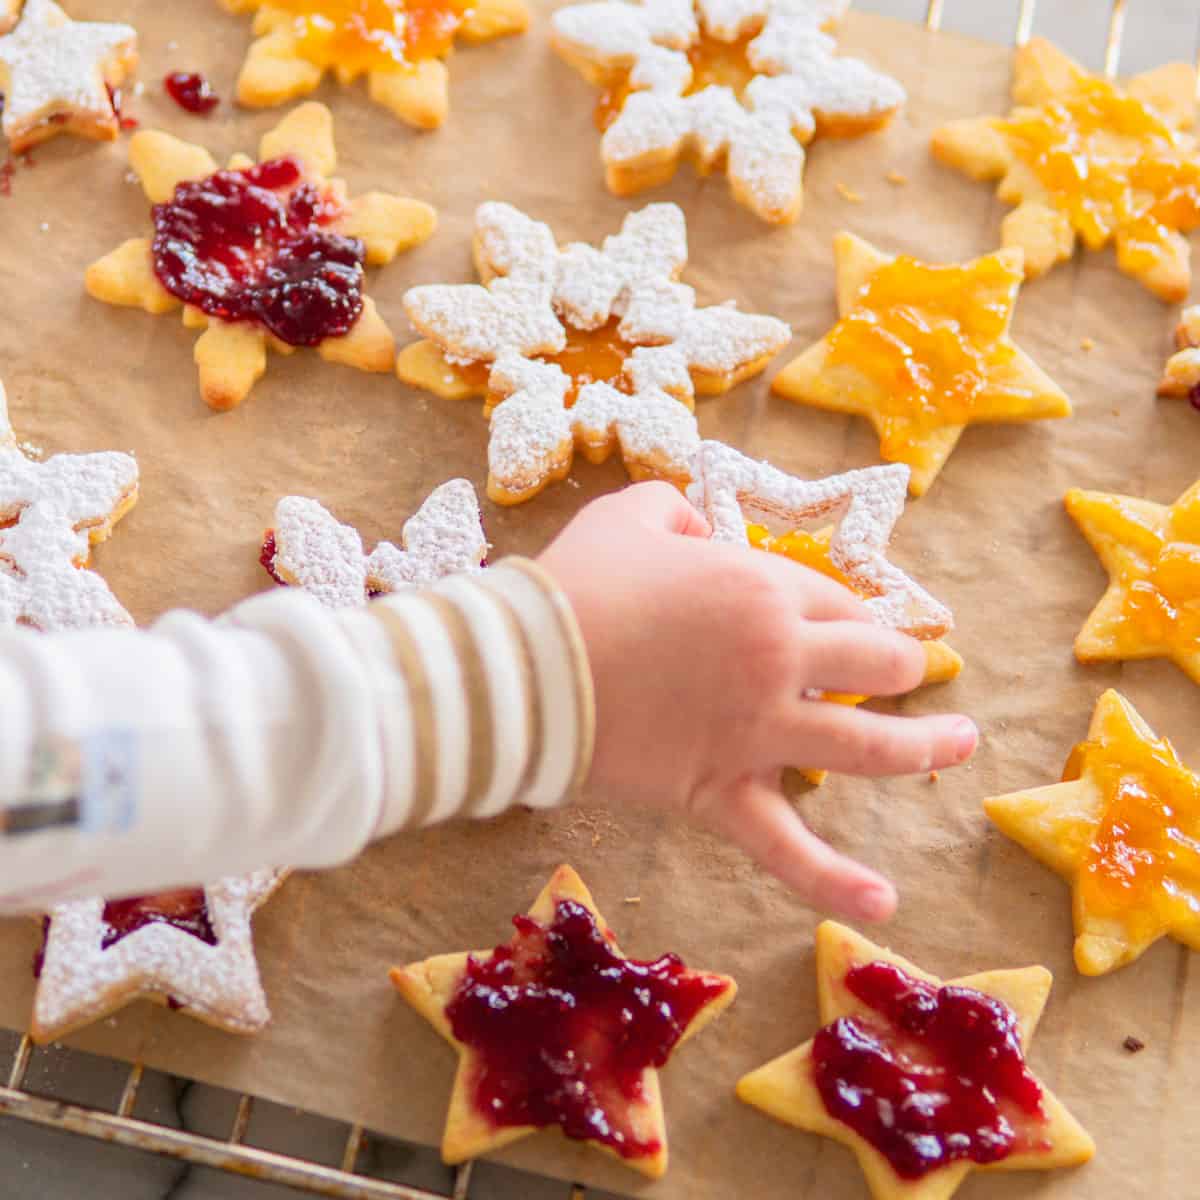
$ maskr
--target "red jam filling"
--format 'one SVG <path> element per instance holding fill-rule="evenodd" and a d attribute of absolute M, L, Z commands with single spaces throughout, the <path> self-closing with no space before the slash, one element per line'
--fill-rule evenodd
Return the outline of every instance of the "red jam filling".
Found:
<path fill-rule="evenodd" d="M 203 180 L 179 183 L 171 201 L 153 206 L 155 233 L 152 246 L 155 274 L 169 293 L 216 319 L 258 322 L 287 345 L 308 346 L 347 333 L 362 312 L 364 247 L 360 240 L 333 233 L 327 227 L 340 216 L 340 208 L 327 192 L 306 181 L 299 161 L 285 156 L 240 170 L 221 170 Z"/>
<path fill-rule="evenodd" d="M 124 95 L 121 89 L 106 85 L 111 105 L 121 131 L 130 131 L 138 128 L 140 122 L 134 117 L 125 115 L 123 111 Z M 68 120 L 66 115 L 62 113 L 62 120 Z"/>
<path fill-rule="evenodd" d="M 981 1164 L 999 1161 L 1017 1150 L 1040 1147 L 1033 1128 L 1045 1122 L 1041 1088 L 1025 1066 L 1016 1016 L 1003 1002 L 970 988 L 951 985 L 937 987 L 912 977 L 894 965 L 878 961 L 852 968 L 845 977 L 846 988 L 881 1018 L 847 1015 L 818 1031 L 813 1043 L 813 1071 L 826 1111 L 849 1126 L 886 1157 L 898 1176 L 912 1180 L 962 1158 Z"/>
<path fill-rule="evenodd" d="M 628 1121 L 628 1104 L 642 1099 L 644 1069 L 662 1066 L 695 1016 L 728 985 L 722 980 L 692 972 L 672 953 L 647 963 L 620 958 L 586 906 L 564 898 L 557 903 L 553 922 L 545 927 L 527 915 L 514 917 L 515 936 L 484 959 L 472 957 L 446 1011 L 455 1039 L 476 1051 L 476 1069 L 472 1084 L 475 1105 L 495 1126 L 559 1126 L 568 1137 L 599 1142 L 627 1159 L 658 1153 L 659 1141 L 640 1139 Z"/>
<path fill-rule="evenodd" d="M 106 949 L 137 930 L 149 924 L 167 924 L 184 931 L 210 945 L 216 945 L 217 940 L 212 926 L 203 889 L 193 888 L 125 899 L 105 901 L 102 920 L 105 927 L 100 948 Z"/>
<path fill-rule="evenodd" d="M 192 72 L 177 72 L 166 75 L 163 86 L 171 98 L 184 110 L 197 115 L 206 115 L 215 109 L 219 103 L 219 98 L 213 91 L 207 78 L 201 74 Z"/>
<path fill-rule="evenodd" d="M 274 565 L 277 549 L 274 529 L 269 529 L 265 532 L 259 558 L 259 562 L 276 583 L 282 586 L 288 586 L 285 580 L 280 577 L 276 571 Z"/>

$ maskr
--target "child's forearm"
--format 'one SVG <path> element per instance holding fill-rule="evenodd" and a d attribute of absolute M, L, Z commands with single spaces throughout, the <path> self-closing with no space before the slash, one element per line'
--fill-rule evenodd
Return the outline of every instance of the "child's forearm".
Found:
<path fill-rule="evenodd" d="M 387 597 L 365 609 L 331 613 L 298 591 L 281 591 L 250 601 L 216 624 L 187 613 L 170 614 L 148 632 L 89 632 L 52 636 L 18 633 L 0 639 L 0 907 L 33 909 L 73 896 L 130 894 L 207 880 L 267 865 L 326 866 L 349 859 L 374 837 L 463 814 L 489 816 L 517 802 L 544 807 L 564 800 L 580 781 L 589 761 L 593 721 L 590 677 L 581 640 L 566 602 L 533 563 L 512 559 L 474 578 L 452 578 L 430 590 Z"/>

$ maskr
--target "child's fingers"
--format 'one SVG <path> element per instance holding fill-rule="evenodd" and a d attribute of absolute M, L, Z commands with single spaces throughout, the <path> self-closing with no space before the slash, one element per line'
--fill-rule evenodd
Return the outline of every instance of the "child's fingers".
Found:
<path fill-rule="evenodd" d="M 877 625 L 854 621 L 824 621 L 802 623 L 797 631 L 806 686 L 825 690 L 868 695 L 893 695 L 907 692 L 918 686 L 924 676 L 926 661 L 924 649 L 915 639 Z"/>
<path fill-rule="evenodd" d="M 803 745 L 802 762 L 808 767 L 828 769 L 845 774 L 875 776 L 919 773 L 964 762 L 974 751 L 979 736 L 975 724 L 966 716 L 946 715 L 908 718 L 884 715 L 829 702 L 800 699 L 795 707 L 793 724 L 787 735 L 789 746 L 780 748 L 781 762 L 797 759 L 797 745 Z"/>
<path fill-rule="evenodd" d="M 807 828 L 780 791 L 754 780 L 743 785 L 736 798 L 717 815 L 717 825 L 767 871 L 782 881 L 814 908 L 864 920 L 877 921 L 888 919 L 896 907 L 896 892 L 884 877 L 832 849 Z"/>
<path fill-rule="evenodd" d="M 872 623 L 873 618 L 864 604 L 847 588 L 827 576 L 777 554 L 754 551 L 753 556 L 756 569 L 771 576 L 784 593 L 797 598 L 800 615 L 814 621 L 846 620 Z"/>
<path fill-rule="evenodd" d="M 628 506 L 629 512 L 651 527 L 661 529 L 667 532 L 692 537 L 708 537 L 711 531 L 706 518 L 671 484 L 656 480 L 631 485 L 619 493 L 619 503 Z"/>

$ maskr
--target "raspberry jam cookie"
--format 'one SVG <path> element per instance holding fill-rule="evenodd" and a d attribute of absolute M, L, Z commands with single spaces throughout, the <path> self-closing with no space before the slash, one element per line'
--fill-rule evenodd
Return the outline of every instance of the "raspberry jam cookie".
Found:
<path fill-rule="evenodd" d="M 999 179 L 999 200 L 1016 206 L 1001 224 L 1002 245 L 1023 249 L 1025 277 L 1034 278 L 1072 257 L 1078 238 L 1092 251 L 1114 242 L 1118 267 L 1166 302 L 1180 302 L 1188 295 L 1191 274 L 1189 245 L 1183 235 L 1200 225 L 1200 157 L 1189 129 L 1195 117 L 1195 72 L 1185 63 L 1170 64 L 1129 80 L 1125 87 L 1089 73 L 1046 40 L 1035 38 L 1015 52 L 1012 94 L 1015 106 L 1007 118 L 980 117 L 951 122 L 934 133 L 932 148 L 935 157 L 979 180 Z"/>
<path fill-rule="evenodd" d="M 841 925 L 826 920 L 816 930 L 816 964 L 821 1030 L 810 1040 L 742 1078 L 736 1087 L 739 1098 L 786 1124 L 839 1141 L 856 1155 L 874 1200 L 948 1200 L 974 1169 L 1046 1170 L 1086 1163 L 1096 1152 L 1092 1139 L 1029 1067 L 1024 1057 L 1049 995 L 1053 977 L 1044 967 L 989 971 L 945 982 Z"/>
<path fill-rule="evenodd" d="M 137 32 L 127 24 L 72 21 L 53 0 L 26 0 L 17 22 L 19 5 L 7 0 L 0 0 L 0 35 L 15 24 L 13 30 L 0 38 L 0 91 L 4 98 L 1 126 L 8 140 L 10 154 L 19 154 L 56 135 L 66 133 L 96 140 L 114 140 L 120 131 L 120 119 L 113 102 L 113 92 L 122 87 L 138 65 Z"/>
<path fill-rule="evenodd" d="M 1167 398 L 1187 398 L 1194 408 L 1200 409 L 1200 305 L 1190 305 L 1183 310 L 1175 330 L 1176 352 L 1168 359 L 1157 387 L 1157 396 Z"/>
<path fill-rule="evenodd" d="M 1072 890 L 1075 935 L 1074 958 L 1080 973 L 1100 976 L 1135 960 L 1160 938 L 1169 935 L 1193 950 L 1200 950 L 1200 776 L 1181 763 L 1169 741 L 1158 738 L 1123 695 L 1109 689 L 1096 704 L 1087 739 L 1072 750 L 1060 783 L 985 799 L 984 810 L 1001 831 L 1067 880 Z"/>
<path fill-rule="evenodd" d="M 23 626 L 49 632 L 97 626 L 130 626 L 133 622 L 99 574 L 87 568 L 91 547 L 109 538 L 116 523 L 134 507 L 138 497 L 138 467 L 131 455 L 115 452 L 57 455 L 41 463 L 26 456 L 18 446 L 8 416 L 4 387 L 0 382 L 0 628 Z"/>
<path fill-rule="evenodd" d="M 52 1042 L 140 998 L 153 999 L 232 1033 L 254 1033 L 271 1019 L 255 961 L 250 924 L 252 914 L 279 886 L 287 872 L 264 870 L 243 877 L 229 878 L 202 889 L 187 889 L 124 900 L 87 899 L 55 906 L 46 917 L 43 945 L 34 964 L 37 981 L 30 1035 L 38 1043 Z"/>
<path fill-rule="evenodd" d="M 673 953 L 645 963 L 625 957 L 580 877 L 567 865 L 558 868 L 527 913 L 513 918 L 513 938 L 489 951 L 446 954 L 390 971 L 399 993 L 458 1051 L 459 1060 L 442 1143 L 443 1159 L 452 1164 L 483 1155 L 548 1126 L 613 1155 L 651 1179 L 664 1175 L 667 1165 L 666 1129 L 658 1073 L 680 1043 L 701 1030 L 733 1001 L 737 985 L 728 977 L 690 969 Z"/>
<path fill-rule="evenodd" d="M 427 340 L 408 345 L 399 355 L 396 372 L 402 381 L 448 398 L 483 397 L 490 422 L 488 497 L 509 506 L 528 499 L 569 473 L 577 447 L 590 462 L 601 463 L 618 448 L 632 478 L 660 477 L 685 486 L 699 440 L 693 411 L 695 393 L 718 395 L 759 372 L 791 336 L 787 325 L 773 317 L 742 313 L 729 304 L 697 308 L 694 289 L 677 281 L 687 261 L 686 225 L 682 211 L 674 204 L 654 204 L 626 216 L 620 233 L 606 238 L 600 250 L 579 242 L 559 248 L 549 227 L 502 203 L 484 203 L 477 211 L 473 253 L 483 285 L 437 285 L 412 288 L 403 299 L 410 321 Z"/>
<path fill-rule="evenodd" d="M 323 359 L 374 372 L 388 371 L 394 362 L 394 339 L 364 289 L 364 266 L 387 264 L 399 253 L 425 241 L 435 229 L 436 213 L 425 203 L 380 191 L 349 198 L 344 181 L 329 177 L 336 164 L 332 117 L 324 106 L 312 102 L 298 107 L 261 139 L 259 163 L 239 154 L 221 171 L 206 150 L 161 132 L 143 131 L 130 140 L 130 162 L 153 206 L 154 237 L 132 239 L 88 268 L 84 283 L 94 299 L 162 314 L 183 306 L 184 325 L 204 330 L 194 347 L 202 397 L 213 409 L 226 410 L 239 405 L 265 370 L 267 348 L 286 354 L 299 347 L 314 347 Z"/>
<path fill-rule="evenodd" d="M 449 72 L 445 60 L 453 50 L 456 37 L 473 44 L 525 31 L 531 16 L 523 0 L 221 0 L 222 5 L 231 12 L 254 12 L 255 41 L 249 49 L 238 80 L 237 99 L 247 107 L 272 107 L 313 93 L 329 71 L 345 86 L 365 75 L 370 98 L 408 124 L 425 130 L 439 127 L 447 116 Z"/>
<path fill-rule="evenodd" d="M 356 529 L 339 523 L 318 501 L 298 496 L 283 497 L 276 506 L 273 526 L 265 535 L 260 561 L 277 583 L 300 587 L 331 608 L 360 606 L 371 598 L 412 587 L 425 587 L 450 574 L 477 571 L 485 563 L 488 547 L 474 490 L 468 481 L 456 478 L 436 488 L 403 527 L 400 549 L 390 542 L 380 542 L 368 556 Z"/>
<path fill-rule="evenodd" d="M 726 171 L 736 199 L 765 221 L 782 224 L 796 219 L 802 207 L 805 146 L 817 135 L 849 137 L 885 126 L 906 98 L 899 83 L 856 59 L 836 57 L 834 40 L 821 31 L 842 16 L 848 0 L 694 0 L 602 0 L 559 8 L 552 20 L 552 41 L 559 53 L 591 82 L 604 89 L 596 110 L 607 183 L 613 193 L 625 196 L 669 181 L 682 158 L 689 158 L 703 175 L 718 168 Z"/>
<path fill-rule="evenodd" d="M 787 365 L 774 379 L 772 389 L 797 403 L 867 417 L 879 433 L 881 458 L 910 466 L 909 490 L 915 497 L 925 494 L 969 424 L 979 422 L 1017 422 L 1071 415 L 1067 395 L 1012 341 L 1009 330 L 1022 275 L 1020 249 L 1003 250 L 963 264 L 929 264 L 908 256 L 892 257 L 850 233 L 839 233 L 834 240 L 839 321 L 825 337 Z"/>

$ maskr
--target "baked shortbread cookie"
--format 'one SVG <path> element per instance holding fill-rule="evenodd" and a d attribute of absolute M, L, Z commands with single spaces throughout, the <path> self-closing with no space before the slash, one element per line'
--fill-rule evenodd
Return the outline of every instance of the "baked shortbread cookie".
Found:
<path fill-rule="evenodd" d="M 447 398 L 483 397 L 490 423 L 488 496 L 500 505 L 521 503 L 568 474 L 578 448 L 590 462 L 602 462 L 618 449 L 632 478 L 660 477 L 685 486 L 699 438 L 693 411 L 695 393 L 717 395 L 758 373 L 791 336 L 787 325 L 773 317 L 742 313 L 730 304 L 697 308 L 694 289 L 677 281 L 687 261 L 686 223 L 681 209 L 672 204 L 654 204 L 626 216 L 620 233 L 606 238 L 600 250 L 579 242 L 559 248 L 550 229 L 506 204 L 489 202 L 477 209 L 473 256 L 483 285 L 433 285 L 409 289 L 403 302 L 410 321 L 426 339 L 403 348 L 396 364 L 400 380 Z"/>
<path fill-rule="evenodd" d="M 1101 975 L 1134 961 L 1161 937 L 1170 936 L 1191 949 L 1200 951 L 1200 776 L 1181 763 L 1169 741 L 1157 737 L 1125 697 L 1110 689 L 1097 702 L 1086 740 L 1072 751 L 1060 783 L 986 799 L 983 808 L 999 829 L 1071 884 L 1075 932 L 1074 956 L 1077 969 L 1085 975 Z"/>
<path fill-rule="evenodd" d="M 1200 304 L 1186 307 L 1182 312 L 1175 330 L 1176 352 L 1168 359 L 1157 387 L 1157 396 L 1169 398 L 1187 398 L 1194 407 L 1200 408 Z"/>
<path fill-rule="evenodd" d="M 1200 154 L 1189 130 L 1195 118 L 1196 79 L 1193 67 L 1180 61 L 1131 78 L 1125 86 L 1092 74 L 1045 39 L 1035 38 L 1015 51 L 1012 95 L 1015 106 L 1007 118 L 983 117 L 952 121 L 935 132 L 931 147 L 936 158 L 980 180 L 999 179 L 998 199 L 1016 207 L 1001 222 L 1002 245 L 1023 249 L 1025 278 L 1035 278 L 1073 255 L 1078 238 L 1092 251 L 1114 242 L 1118 267 L 1166 302 L 1179 302 L 1188 295 L 1191 274 L 1189 246 L 1183 234 L 1200 225 Z"/>
<path fill-rule="evenodd" d="M 601 0 L 559 8 L 552 20 L 552 41 L 559 53 L 593 83 L 605 89 L 596 111 L 608 187 L 617 195 L 629 195 L 670 180 L 682 158 L 690 159 L 702 173 L 724 169 L 737 199 L 769 223 L 793 221 L 802 209 L 804 146 L 816 136 L 850 137 L 885 125 L 906 99 L 902 85 L 856 59 L 836 57 L 834 40 L 822 31 L 842 16 L 849 0 L 627 0 Z"/>
<path fill-rule="evenodd" d="M 945 982 L 844 926 L 826 920 L 816 930 L 816 967 L 821 1028 L 813 1038 L 740 1079 L 736 1090 L 742 1100 L 786 1124 L 839 1141 L 855 1154 L 875 1200 L 948 1200 L 974 1169 L 1043 1170 L 1082 1164 L 1096 1153 L 1093 1140 L 1028 1066 L 1024 1057 L 1049 995 L 1053 977 L 1044 967 L 989 971 Z"/>
<path fill-rule="evenodd" d="M 447 114 L 449 73 L 445 60 L 453 50 L 456 37 L 473 44 L 525 31 L 531 16 L 524 0 L 219 0 L 230 12 L 254 12 L 254 40 L 238 78 L 237 99 L 247 107 L 273 107 L 313 93 L 329 71 L 345 86 L 365 75 L 370 97 L 406 123 L 425 130 L 441 126 Z"/>
<path fill-rule="evenodd" d="M 113 105 L 112 91 L 121 88 L 137 67 L 137 32 L 131 25 L 113 23 L 72 21 L 54 0 L 27 0 L 14 29 L 0 38 L 0 92 L 4 97 L 1 124 L 12 154 L 21 154 L 43 141 L 65 132 L 96 140 L 115 140 L 120 130 L 120 118 Z M 0 0 L 0 34 L 13 17 L 15 9 Z"/>
<path fill-rule="evenodd" d="M 239 405 L 266 369 L 267 348 L 286 354 L 301 346 L 313 346 L 324 359 L 368 371 L 388 371 L 394 362 L 394 339 L 371 299 L 363 294 L 364 265 L 382 265 L 431 236 L 437 222 L 433 208 L 419 201 L 380 191 L 350 198 L 343 180 L 329 177 L 337 164 L 331 113 L 322 105 L 309 102 L 298 107 L 261 139 L 259 163 L 239 153 L 222 172 L 206 149 L 156 131 L 140 131 L 130 142 L 130 162 L 153 206 L 154 238 L 133 238 L 89 267 L 84 280 L 89 294 L 99 300 L 161 314 L 183 307 L 184 326 L 203 330 L 194 351 L 203 399 L 214 409 L 225 410 Z"/>
<path fill-rule="evenodd" d="M 879 433 L 881 458 L 910 466 L 909 491 L 915 496 L 924 495 L 969 424 L 979 422 L 1018 422 L 1071 415 L 1068 397 L 1011 339 L 1010 326 L 1022 275 L 1020 249 L 1007 249 L 961 264 L 929 264 L 907 256 L 892 257 L 855 235 L 840 232 L 834 240 L 838 321 L 826 336 L 788 364 L 774 379 L 772 389 L 797 403 L 866 417 Z"/>
<path fill-rule="evenodd" d="M 667 1169 L 667 1137 L 658 1073 L 679 1043 L 697 1033 L 733 1001 L 737 984 L 725 976 L 689 969 L 672 953 L 645 964 L 625 957 L 585 885 L 570 866 L 559 866 L 526 915 L 514 917 L 514 937 L 494 950 L 440 955 L 389 972 L 400 994 L 457 1050 L 459 1060 L 442 1142 L 443 1159 L 454 1164 L 494 1151 L 542 1128 L 557 1126 L 564 1134 L 612 1154 L 637 1171 L 656 1179 Z"/>

